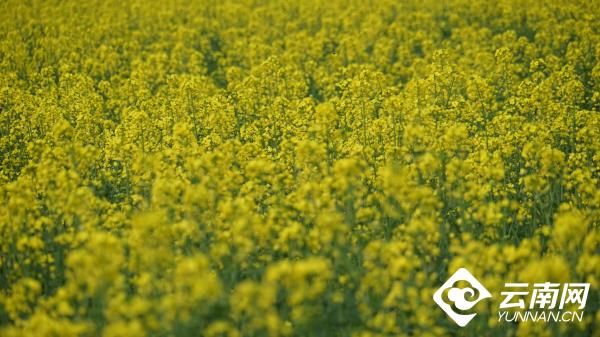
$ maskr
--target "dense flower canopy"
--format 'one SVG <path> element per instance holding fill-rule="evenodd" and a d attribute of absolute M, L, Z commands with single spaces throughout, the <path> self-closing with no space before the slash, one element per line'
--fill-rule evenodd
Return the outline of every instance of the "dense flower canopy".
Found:
<path fill-rule="evenodd" d="M 365 337 L 402 336 L 600 336 L 600 2 L 556 0 L 449 0 L 369 1 L 347 0 L 265 1 L 7 0 L 0 2 L 0 336 L 269 336 L 342 336 Z M 569 324 L 499 324 L 494 312 L 500 297 L 478 304 L 478 317 L 465 328 L 459 328 L 433 303 L 432 294 L 451 273 L 464 266 L 493 292 L 509 281 L 590 282 L 591 290 L 583 321 Z"/>

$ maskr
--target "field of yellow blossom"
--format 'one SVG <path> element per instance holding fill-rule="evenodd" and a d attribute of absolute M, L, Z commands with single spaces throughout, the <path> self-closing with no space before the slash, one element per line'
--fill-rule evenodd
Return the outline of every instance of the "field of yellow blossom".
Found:
<path fill-rule="evenodd" d="M 4 0 L 0 2 L 0 336 L 121 337 L 163 336 L 248 337 L 461 337 L 600 336 L 600 0 L 301 0 Z M 477 305 L 477 317 L 462 329 L 435 304 L 432 295 L 452 273 L 464 266 L 492 292 L 499 293 L 506 282 L 583 282 L 591 284 L 582 322 L 499 322 L 496 311 L 503 298 L 496 296 Z"/>

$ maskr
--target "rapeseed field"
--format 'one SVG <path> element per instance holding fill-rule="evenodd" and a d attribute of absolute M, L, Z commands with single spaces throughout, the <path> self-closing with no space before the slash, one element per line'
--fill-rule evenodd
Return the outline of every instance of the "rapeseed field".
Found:
<path fill-rule="evenodd" d="M 310 0 L 166 0 L 3 0 L 0 4 L 0 336 L 98 336 L 105 337 L 182 336 L 231 337 L 538 336 L 600 336 L 600 2 L 559 0 L 408 0 L 404 1 Z M 506 282 L 588 283 L 589 291 L 582 321 L 574 322 L 502 322 L 497 316 Z M 477 316 L 464 328 L 455 324 L 433 300 L 434 293 L 458 268 L 466 268 L 494 295 L 476 305 Z"/>

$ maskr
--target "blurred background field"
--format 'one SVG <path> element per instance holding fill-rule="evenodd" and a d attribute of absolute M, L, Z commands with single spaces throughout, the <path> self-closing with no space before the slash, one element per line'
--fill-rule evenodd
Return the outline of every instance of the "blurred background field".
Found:
<path fill-rule="evenodd" d="M 364 337 L 403 336 L 600 336 L 599 286 L 600 269 L 600 1 L 522 1 L 352 1 L 249 1 L 144 1 L 140 0 L 74 1 L 3 0 L 0 4 L 0 336 L 231 336 L 341 336 Z M 582 323 L 498 323 L 496 312 L 501 298 L 483 301 L 477 308 L 478 315 L 466 328 L 459 328 L 432 301 L 433 292 L 459 267 L 466 267 L 493 293 L 507 282 L 590 282 L 591 288 Z"/>

